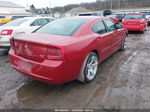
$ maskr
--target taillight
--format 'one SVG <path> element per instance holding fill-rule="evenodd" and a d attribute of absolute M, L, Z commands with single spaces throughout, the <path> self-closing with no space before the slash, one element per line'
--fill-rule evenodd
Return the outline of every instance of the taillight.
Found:
<path fill-rule="evenodd" d="M 145 22 L 143 18 L 140 22 L 143 23 Z"/>
<path fill-rule="evenodd" d="M 48 46 L 47 53 L 47 59 L 51 59 L 54 60 L 52 59 L 57 60 L 62 60 L 64 57 L 64 48 L 62 47 Z"/>
<path fill-rule="evenodd" d="M 10 46 L 13 50 L 15 48 L 14 43 L 14 38 L 11 38 L 10 41 Z"/>
<path fill-rule="evenodd" d="M 127 24 L 126 20 L 124 18 L 122 21 L 122 24 Z"/>
<path fill-rule="evenodd" d="M 11 35 L 13 31 L 14 30 L 2 30 L 0 33 L 0 35 Z"/>

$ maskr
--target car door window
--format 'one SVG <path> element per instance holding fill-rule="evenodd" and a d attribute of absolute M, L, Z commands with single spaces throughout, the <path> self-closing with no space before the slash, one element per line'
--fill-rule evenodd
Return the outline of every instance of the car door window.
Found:
<path fill-rule="evenodd" d="M 40 26 L 42 26 L 48 23 L 50 21 L 47 19 L 39 19 L 38 21 Z"/>
<path fill-rule="evenodd" d="M 92 28 L 93 32 L 100 34 L 106 33 L 106 28 L 102 21 L 99 21 L 95 23 Z"/>
<path fill-rule="evenodd" d="M 50 21 L 46 18 L 42 19 L 39 19 L 34 21 L 31 25 L 32 26 L 42 26 L 48 23 Z"/>
<path fill-rule="evenodd" d="M 39 26 L 39 24 L 38 20 L 36 20 L 30 25 L 33 26 Z"/>
<path fill-rule="evenodd" d="M 115 29 L 115 27 L 114 22 L 113 22 L 110 20 L 104 20 L 105 25 L 107 26 L 107 30 L 110 31 L 114 31 Z"/>

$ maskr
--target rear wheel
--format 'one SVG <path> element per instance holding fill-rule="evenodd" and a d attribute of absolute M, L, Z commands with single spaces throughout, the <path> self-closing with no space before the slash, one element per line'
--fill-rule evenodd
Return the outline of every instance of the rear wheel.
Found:
<path fill-rule="evenodd" d="M 122 51 L 126 50 L 127 46 L 126 42 L 127 38 L 127 35 L 126 35 L 123 42 L 120 50 Z"/>
<path fill-rule="evenodd" d="M 144 34 L 145 31 L 147 31 L 147 27 L 145 26 L 144 30 L 140 32 L 143 34 Z"/>
<path fill-rule="evenodd" d="M 145 31 L 147 31 L 147 26 L 145 26 Z"/>
<path fill-rule="evenodd" d="M 144 34 L 144 31 L 141 31 L 142 34 Z"/>
<path fill-rule="evenodd" d="M 84 83 L 88 83 L 92 81 L 95 77 L 97 73 L 98 67 L 98 57 L 96 53 L 92 52 L 90 52 L 86 57 L 82 66 L 79 77 L 78 78 L 79 81 Z"/>

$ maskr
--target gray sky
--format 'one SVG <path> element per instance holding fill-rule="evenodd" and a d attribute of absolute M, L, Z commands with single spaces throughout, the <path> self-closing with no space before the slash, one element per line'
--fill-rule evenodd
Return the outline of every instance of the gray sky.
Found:
<path fill-rule="evenodd" d="M 9 0 L 7 1 L 12 1 L 17 3 L 25 7 L 27 7 L 27 2 L 29 7 L 31 4 L 34 4 L 36 8 L 47 7 L 52 6 L 50 7 L 60 6 L 64 6 L 65 5 L 77 3 L 78 5 L 78 3 L 93 2 L 97 0 Z"/>

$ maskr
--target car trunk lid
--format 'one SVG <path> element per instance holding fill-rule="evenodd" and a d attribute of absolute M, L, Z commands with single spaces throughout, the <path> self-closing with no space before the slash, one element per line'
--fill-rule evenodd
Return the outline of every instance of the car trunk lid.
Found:
<path fill-rule="evenodd" d="M 141 24 L 141 19 L 125 19 L 124 22 L 126 25 L 134 25 Z"/>
<path fill-rule="evenodd" d="M 24 36 L 20 36 L 19 38 L 19 36 L 14 38 L 14 47 L 16 55 L 20 56 L 27 59 L 39 62 L 41 62 L 46 58 L 47 50 L 49 45 L 54 45 L 58 42 L 62 41 L 69 38 L 70 37 L 59 36 L 47 34 L 36 34 L 32 33 L 34 34 L 29 34 Z"/>

